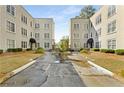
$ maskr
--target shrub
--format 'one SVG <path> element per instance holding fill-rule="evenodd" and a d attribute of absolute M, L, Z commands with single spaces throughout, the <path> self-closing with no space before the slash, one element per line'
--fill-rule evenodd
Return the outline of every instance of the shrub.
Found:
<path fill-rule="evenodd" d="M 84 49 L 79 52 L 81 53 L 89 53 L 90 52 L 89 49 Z"/>
<path fill-rule="evenodd" d="M 115 50 L 115 53 L 118 55 L 124 55 L 124 49 L 119 49 Z"/>
<path fill-rule="evenodd" d="M 98 48 L 94 48 L 91 50 L 96 51 L 100 51 L 100 49 Z"/>
<path fill-rule="evenodd" d="M 111 49 L 100 49 L 101 52 L 106 53 L 115 53 L 115 50 Z"/>
<path fill-rule="evenodd" d="M 44 49 L 42 48 L 37 48 L 35 51 L 35 53 L 44 53 Z"/>
<path fill-rule="evenodd" d="M 85 48 L 82 48 L 78 51 L 81 51 Z"/>
<path fill-rule="evenodd" d="M 17 51 L 20 52 L 22 51 L 22 48 L 17 48 Z"/>
<path fill-rule="evenodd" d="M 18 52 L 22 51 L 22 48 L 9 48 L 8 47 L 7 52 Z"/>
<path fill-rule="evenodd" d="M 4 51 L 0 49 L 0 54 L 4 53 L 2 52 Z"/>
<path fill-rule="evenodd" d="M 7 52 L 15 52 L 16 51 L 15 48 L 9 48 L 8 47 Z"/>
<path fill-rule="evenodd" d="M 27 48 L 26 51 L 31 51 L 32 49 L 31 48 Z"/>

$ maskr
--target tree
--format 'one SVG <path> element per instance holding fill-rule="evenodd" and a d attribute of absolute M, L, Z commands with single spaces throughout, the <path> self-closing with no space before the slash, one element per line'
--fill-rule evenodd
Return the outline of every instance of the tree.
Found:
<path fill-rule="evenodd" d="M 83 8 L 81 10 L 79 17 L 82 18 L 90 18 L 95 12 L 95 8 L 92 7 L 94 6 L 88 5 Z"/>
<path fill-rule="evenodd" d="M 81 11 L 80 16 L 87 17 L 85 18 L 90 18 L 95 12 L 95 8 L 94 10 L 93 6 L 89 5 L 85 6 Z"/>
<path fill-rule="evenodd" d="M 59 47 L 61 51 L 67 51 L 69 48 L 69 37 L 68 36 L 64 36 L 60 41 L 59 43 Z"/>

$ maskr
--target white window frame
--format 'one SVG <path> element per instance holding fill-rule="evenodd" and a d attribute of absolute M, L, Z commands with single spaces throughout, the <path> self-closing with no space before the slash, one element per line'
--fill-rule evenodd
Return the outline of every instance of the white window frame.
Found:
<path fill-rule="evenodd" d="M 108 49 L 116 49 L 116 39 L 109 39 L 107 42 Z"/>
<path fill-rule="evenodd" d="M 13 16 L 15 16 L 15 7 L 12 5 L 7 5 L 6 7 L 6 11 Z"/>
<path fill-rule="evenodd" d="M 15 48 L 15 40 L 9 39 L 7 39 L 7 48 Z"/>

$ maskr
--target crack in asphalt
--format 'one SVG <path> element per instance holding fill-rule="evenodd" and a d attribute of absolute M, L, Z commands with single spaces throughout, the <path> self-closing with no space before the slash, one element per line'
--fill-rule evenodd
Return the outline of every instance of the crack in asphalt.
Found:
<path fill-rule="evenodd" d="M 47 83 L 48 77 L 48 75 L 46 75 L 45 79 L 41 82 L 42 83 L 38 85 L 38 87 L 42 86 L 46 81 Z"/>

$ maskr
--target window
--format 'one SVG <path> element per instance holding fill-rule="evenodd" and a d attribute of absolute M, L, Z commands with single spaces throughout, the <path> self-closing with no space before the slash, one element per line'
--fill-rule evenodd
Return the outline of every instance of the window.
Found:
<path fill-rule="evenodd" d="M 75 42 L 74 44 L 74 48 L 77 48 L 77 46 Z"/>
<path fill-rule="evenodd" d="M 116 31 L 116 20 L 113 21 L 108 24 L 108 33 L 111 33 Z"/>
<path fill-rule="evenodd" d="M 49 43 L 44 42 L 46 43 L 44 43 L 44 48 L 49 48 Z"/>
<path fill-rule="evenodd" d="M 15 40 L 7 39 L 7 48 L 15 48 Z"/>
<path fill-rule="evenodd" d="M 21 21 L 26 24 L 27 24 L 27 17 L 26 17 L 22 15 L 21 17 Z"/>
<path fill-rule="evenodd" d="M 7 21 L 7 30 L 11 32 L 15 32 L 15 24 L 9 21 Z"/>
<path fill-rule="evenodd" d="M 96 48 L 99 48 L 99 42 L 96 42 Z"/>
<path fill-rule="evenodd" d="M 21 44 L 22 49 L 23 48 L 27 48 L 27 42 L 26 41 L 22 41 Z"/>
<path fill-rule="evenodd" d="M 96 25 L 100 24 L 102 20 L 101 19 L 101 13 L 100 15 L 96 17 Z"/>
<path fill-rule="evenodd" d="M 92 37 L 92 31 L 90 36 Z"/>
<path fill-rule="evenodd" d="M 38 49 L 40 47 L 40 43 L 38 43 L 36 45 Z"/>
<path fill-rule="evenodd" d="M 11 13 L 10 12 L 10 5 L 7 5 L 7 12 Z"/>
<path fill-rule="evenodd" d="M 79 29 L 79 24 L 74 24 L 74 29 Z"/>
<path fill-rule="evenodd" d="M 98 33 L 96 32 L 95 36 L 98 37 Z"/>
<path fill-rule="evenodd" d="M 84 43 L 84 48 L 88 48 L 88 44 L 86 43 Z"/>
<path fill-rule="evenodd" d="M 90 21 L 90 26 L 92 29 L 93 26 L 91 22 Z"/>
<path fill-rule="evenodd" d="M 112 39 L 113 40 L 108 40 L 108 49 L 116 49 L 116 40 Z"/>
<path fill-rule="evenodd" d="M 74 39 L 79 38 L 79 34 L 74 33 L 74 38 L 76 38 Z"/>
<path fill-rule="evenodd" d="M 110 7 L 109 5 L 108 12 L 108 17 L 110 17 L 114 15 L 115 13 L 116 15 L 116 6 L 115 5 L 111 5 Z"/>
<path fill-rule="evenodd" d="M 31 37 L 33 37 L 32 31 L 30 34 Z"/>
<path fill-rule="evenodd" d="M 101 36 L 101 28 L 99 28 L 97 32 L 98 32 L 98 36 Z"/>
<path fill-rule="evenodd" d="M 39 35 L 40 37 L 39 33 L 35 33 L 35 38 L 38 39 L 39 39 Z"/>
<path fill-rule="evenodd" d="M 84 34 L 84 38 L 88 38 L 88 34 Z"/>
<path fill-rule="evenodd" d="M 79 48 L 79 42 L 75 42 L 73 43 L 74 47 L 75 48 Z"/>
<path fill-rule="evenodd" d="M 45 39 L 49 39 L 49 33 L 45 33 L 44 36 Z"/>
<path fill-rule="evenodd" d="M 87 29 L 89 29 L 89 24 L 87 24 Z"/>
<path fill-rule="evenodd" d="M 40 27 L 39 23 L 35 23 L 35 28 L 40 28 Z"/>
<path fill-rule="evenodd" d="M 44 29 L 49 29 L 49 24 L 44 24 Z"/>
<path fill-rule="evenodd" d="M 30 25 L 32 28 L 32 22 L 31 20 Z"/>
<path fill-rule="evenodd" d="M 7 12 L 12 15 L 14 16 L 15 14 L 15 7 L 11 5 L 7 5 L 6 8 Z"/>
<path fill-rule="evenodd" d="M 27 30 L 23 28 L 21 28 L 21 32 L 23 36 L 27 36 Z"/>

